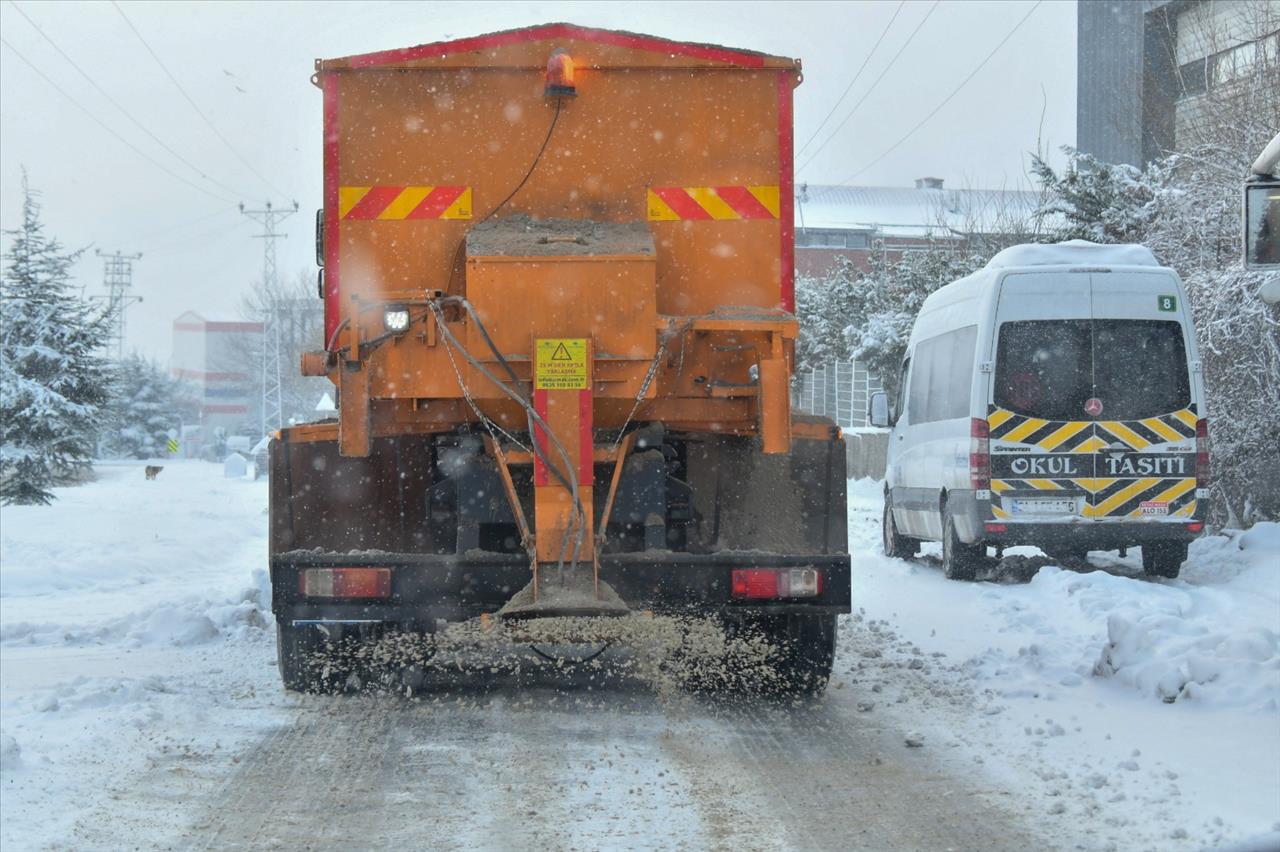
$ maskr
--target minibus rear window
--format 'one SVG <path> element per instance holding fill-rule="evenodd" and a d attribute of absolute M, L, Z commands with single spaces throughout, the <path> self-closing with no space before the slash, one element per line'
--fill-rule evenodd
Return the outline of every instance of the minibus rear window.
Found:
<path fill-rule="evenodd" d="M 1108 320 L 1011 321 L 1000 326 L 995 382 L 995 403 L 1018 413 L 1049 420 L 1086 420 L 1085 403 L 1094 396 L 1104 405 L 1098 420 L 1135 420 L 1179 410 L 1191 402 L 1182 327 L 1176 321 Z"/>

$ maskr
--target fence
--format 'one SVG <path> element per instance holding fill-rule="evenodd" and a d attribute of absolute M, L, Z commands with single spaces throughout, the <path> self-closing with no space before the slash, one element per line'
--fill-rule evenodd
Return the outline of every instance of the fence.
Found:
<path fill-rule="evenodd" d="M 879 479 L 884 478 L 888 439 L 887 430 L 869 428 L 867 421 L 869 396 L 882 387 L 879 377 L 870 374 L 857 360 L 830 363 L 798 374 L 792 392 L 793 409 L 798 412 L 832 417 L 845 431 L 847 477 L 851 479 L 868 478 Z"/>
<path fill-rule="evenodd" d="M 882 387 L 879 377 L 870 374 L 863 365 L 856 361 L 838 361 L 802 372 L 797 375 L 792 395 L 792 406 L 798 412 L 831 417 L 842 428 L 849 429 L 867 426 L 868 405 L 870 394 Z"/>

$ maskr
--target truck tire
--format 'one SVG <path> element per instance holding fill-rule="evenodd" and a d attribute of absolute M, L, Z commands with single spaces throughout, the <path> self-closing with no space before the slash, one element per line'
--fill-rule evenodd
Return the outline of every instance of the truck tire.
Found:
<path fill-rule="evenodd" d="M 882 519 L 882 544 L 884 554 L 889 557 L 905 559 L 913 557 L 918 553 L 919 544 L 916 540 L 907 538 L 898 533 L 892 511 L 891 495 L 887 490 L 884 499 L 884 507 Z"/>
<path fill-rule="evenodd" d="M 1148 576 L 1168 578 L 1175 578 L 1179 575 L 1182 564 L 1186 561 L 1188 554 L 1188 544 L 1184 542 L 1162 542 L 1145 544 L 1141 548 L 1144 573 Z"/>
<path fill-rule="evenodd" d="M 761 627 L 775 653 L 773 671 L 776 678 L 771 691 L 795 695 L 818 695 L 824 691 L 829 681 L 835 654 L 837 630 L 837 616 L 833 614 L 794 614 L 766 617 Z"/>
<path fill-rule="evenodd" d="M 292 692 L 317 693 L 332 692 L 336 684 L 344 680 L 324 671 L 316 664 L 318 659 L 326 650 L 328 644 L 325 635 L 316 627 L 309 625 L 295 626 L 277 622 L 277 655 L 279 672 L 285 689 Z"/>
<path fill-rule="evenodd" d="M 963 543 L 958 537 L 954 517 L 949 509 L 945 509 L 943 516 L 943 568 L 945 577 L 950 580 L 970 581 L 975 579 L 978 568 L 986 563 L 986 547 L 981 544 L 972 545 Z"/>

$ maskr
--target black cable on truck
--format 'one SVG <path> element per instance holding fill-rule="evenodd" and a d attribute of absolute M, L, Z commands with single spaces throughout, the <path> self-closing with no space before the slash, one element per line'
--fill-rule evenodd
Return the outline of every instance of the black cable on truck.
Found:
<path fill-rule="evenodd" d="M 508 397 L 524 408 L 529 419 L 540 425 L 563 461 L 566 473 L 572 469 L 571 458 L 554 432 L 528 401 L 516 390 L 509 387 L 463 347 L 446 325 L 439 305 L 432 302 L 428 305 L 434 316 L 442 338 L 483 376 L 496 386 Z M 585 513 L 575 479 L 571 476 L 565 476 L 545 455 L 538 446 L 536 441 L 531 441 L 533 451 L 547 468 L 570 493 L 575 511 L 572 523 L 575 539 L 571 562 L 571 570 L 576 569 L 585 532 Z M 558 569 L 563 570 L 563 542 L 562 553 Z"/>
<path fill-rule="evenodd" d="M 504 207 L 523 187 L 532 175 L 542 158 L 553 135 L 561 110 L 563 98 L 557 96 L 552 121 L 549 126 L 545 137 L 538 151 L 526 172 L 512 191 L 475 224 L 473 228 L 486 222 Z M 461 253 L 465 244 L 466 233 L 459 240 L 451 261 L 448 278 L 445 288 L 446 293 L 451 292 L 456 270 Z"/>

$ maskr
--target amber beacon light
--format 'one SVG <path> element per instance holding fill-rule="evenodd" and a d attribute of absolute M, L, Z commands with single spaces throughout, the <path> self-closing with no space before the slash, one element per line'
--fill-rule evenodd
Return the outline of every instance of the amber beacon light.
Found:
<path fill-rule="evenodd" d="M 574 81 L 574 63 L 571 57 L 563 50 L 558 49 L 550 55 L 547 63 L 544 94 L 548 96 L 576 96 L 576 89 Z"/>

